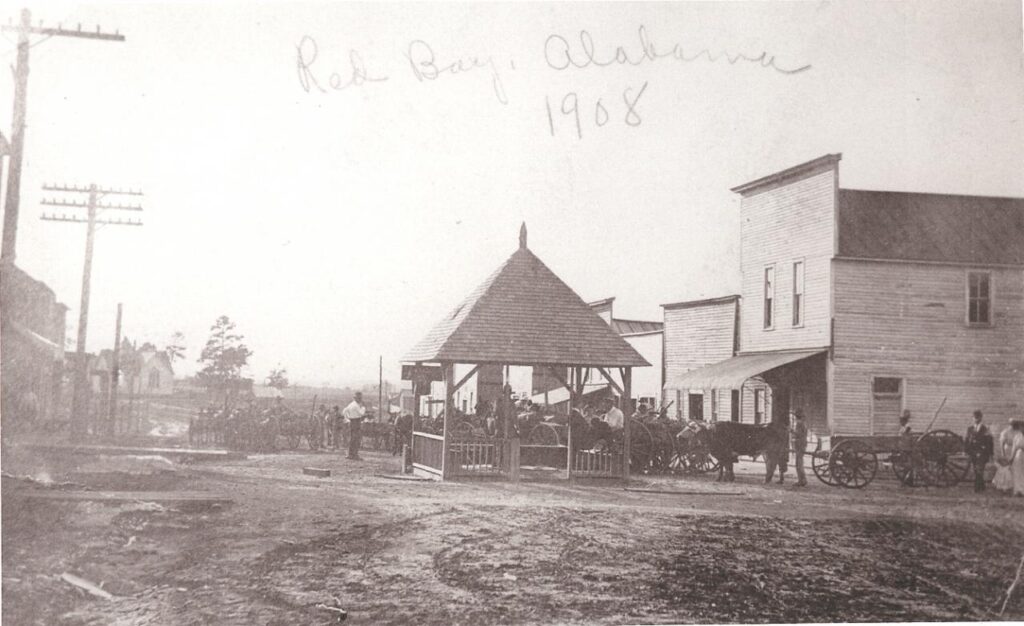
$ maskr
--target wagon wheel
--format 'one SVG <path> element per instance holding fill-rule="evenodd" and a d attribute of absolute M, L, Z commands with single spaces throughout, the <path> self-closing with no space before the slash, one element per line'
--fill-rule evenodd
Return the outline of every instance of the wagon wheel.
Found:
<path fill-rule="evenodd" d="M 925 434 L 916 442 L 915 446 L 920 452 L 924 474 L 928 476 L 930 484 L 943 487 L 953 487 L 965 478 L 970 467 L 970 460 L 966 453 L 963 439 L 957 434 L 948 430 L 935 430 Z"/>
<path fill-rule="evenodd" d="M 558 430 L 555 425 L 543 422 L 537 424 L 530 430 L 526 439 L 526 443 L 532 445 L 556 446 L 561 445 L 560 435 Z"/>
<path fill-rule="evenodd" d="M 924 462 L 919 451 L 915 450 L 901 450 L 893 453 L 890 457 L 890 461 L 893 472 L 899 481 L 904 485 L 909 487 L 920 486 L 926 486 L 931 484 L 931 478 L 924 473 Z"/>
<path fill-rule="evenodd" d="M 861 441 L 855 439 L 842 442 L 833 449 L 829 456 L 828 466 L 831 476 L 840 486 L 850 488 L 863 488 L 873 480 L 877 472 L 878 464 L 877 458 L 868 445 Z"/>
<path fill-rule="evenodd" d="M 719 470 L 719 463 L 708 451 L 701 446 L 696 446 L 684 455 L 687 472 L 701 474 L 713 472 Z"/>
<path fill-rule="evenodd" d="M 838 486 L 841 484 L 832 474 L 829 462 L 829 452 L 817 450 L 811 454 L 811 464 L 812 470 L 817 478 L 822 482 L 830 486 Z"/>
<path fill-rule="evenodd" d="M 674 438 L 665 425 L 657 423 L 647 426 L 654 438 L 654 444 L 653 455 L 651 464 L 652 470 L 662 473 L 670 472 L 673 459 L 676 455 L 675 453 Z"/>

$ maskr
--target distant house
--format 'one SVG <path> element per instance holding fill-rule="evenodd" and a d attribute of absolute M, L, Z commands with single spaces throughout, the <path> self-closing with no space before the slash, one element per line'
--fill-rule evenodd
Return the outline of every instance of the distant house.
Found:
<path fill-rule="evenodd" d="M 974 409 L 981 409 L 995 424 L 1024 411 L 1024 199 L 844 189 L 839 185 L 839 153 L 777 172 L 732 189 L 740 195 L 742 288 L 732 325 L 727 303 L 722 301 L 717 321 L 693 317 L 714 307 L 693 307 L 688 317 L 670 306 L 665 309 L 667 364 L 666 393 L 689 397 L 710 394 L 725 398 L 759 380 L 768 385 L 771 397 L 766 410 L 778 415 L 801 409 L 817 434 L 894 434 L 901 411 L 912 411 L 914 429 L 925 430 L 943 398 L 948 400 L 934 427 L 962 430 Z M 691 331 L 705 325 L 723 346 L 711 349 L 709 339 Z M 727 355 L 724 344 L 734 335 L 735 355 Z"/>
<path fill-rule="evenodd" d="M 148 347 L 142 350 L 135 350 L 132 344 L 126 340 L 122 345 L 120 356 L 121 361 L 118 382 L 118 391 L 124 393 L 129 392 L 138 395 L 151 395 L 162 396 L 171 395 L 174 391 L 174 375 L 171 363 L 165 352 L 155 350 Z M 91 359 L 89 369 L 93 393 L 108 394 L 112 378 L 113 366 L 113 351 L 107 348 Z"/>
<path fill-rule="evenodd" d="M 251 389 L 253 397 L 257 400 L 271 400 L 284 397 L 283 392 L 278 388 L 265 385 L 257 385 L 253 384 Z"/>

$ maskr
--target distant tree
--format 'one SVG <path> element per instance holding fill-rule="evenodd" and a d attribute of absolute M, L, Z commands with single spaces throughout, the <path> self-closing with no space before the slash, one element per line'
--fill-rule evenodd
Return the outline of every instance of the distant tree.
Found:
<path fill-rule="evenodd" d="M 185 338 L 182 332 L 176 331 L 171 338 L 164 350 L 165 354 L 172 365 L 175 360 L 184 358 L 185 344 Z"/>
<path fill-rule="evenodd" d="M 267 375 L 266 382 L 267 386 L 281 390 L 289 386 L 289 381 L 287 377 L 287 370 L 283 368 L 280 368 L 272 370 L 268 376 Z"/>
<path fill-rule="evenodd" d="M 242 342 L 245 337 L 235 332 L 235 324 L 226 316 L 222 314 L 211 328 L 211 334 L 197 362 L 204 365 L 197 375 L 197 380 L 210 391 L 222 392 L 226 400 L 241 388 L 244 382 L 241 373 L 253 352 Z"/>

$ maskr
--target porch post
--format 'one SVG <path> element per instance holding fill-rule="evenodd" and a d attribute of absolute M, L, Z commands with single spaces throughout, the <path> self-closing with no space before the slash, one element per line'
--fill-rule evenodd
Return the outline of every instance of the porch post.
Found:
<path fill-rule="evenodd" d="M 632 367 L 627 367 L 622 370 L 622 396 L 621 409 L 624 415 L 623 452 L 623 479 L 628 479 L 630 475 L 630 462 L 631 432 L 630 423 L 633 412 L 631 397 L 631 379 Z"/>
<path fill-rule="evenodd" d="M 453 468 L 450 467 L 449 459 L 450 443 L 450 434 L 452 426 L 454 405 L 453 401 L 454 373 L 454 364 L 450 362 L 444 362 L 442 365 L 444 388 L 444 411 L 442 453 L 442 480 L 447 480 L 453 473 Z"/>

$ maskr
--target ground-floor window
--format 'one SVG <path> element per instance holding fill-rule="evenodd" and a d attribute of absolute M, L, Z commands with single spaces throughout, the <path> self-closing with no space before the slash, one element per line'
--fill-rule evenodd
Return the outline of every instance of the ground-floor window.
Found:
<path fill-rule="evenodd" d="M 731 391 L 731 422 L 740 422 L 740 391 L 735 389 Z"/>
<path fill-rule="evenodd" d="M 754 424 L 761 424 L 764 419 L 764 408 L 765 406 L 764 389 L 754 389 Z"/>

